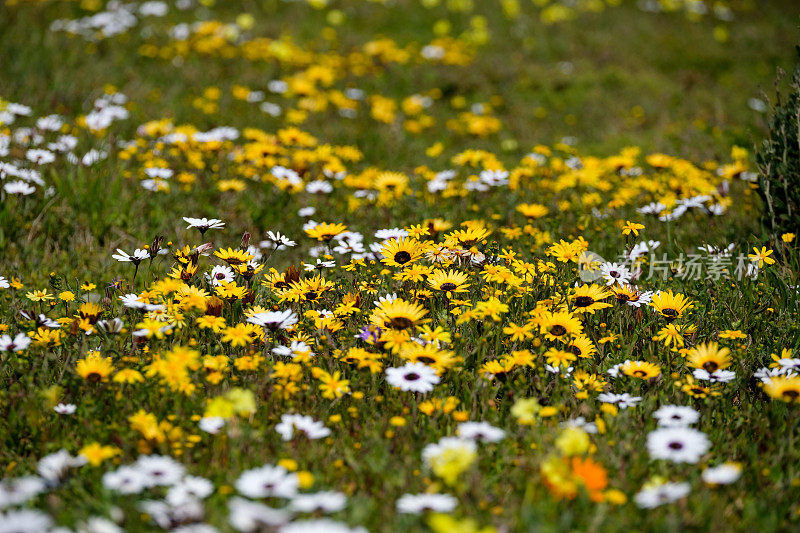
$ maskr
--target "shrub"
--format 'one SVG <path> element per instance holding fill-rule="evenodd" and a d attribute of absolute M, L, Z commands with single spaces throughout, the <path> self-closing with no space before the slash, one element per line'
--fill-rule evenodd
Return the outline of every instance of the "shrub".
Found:
<path fill-rule="evenodd" d="M 780 90 L 777 91 L 777 99 L 769 125 L 769 134 L 757 154 L 757 162 L 759 169 L 759 193 L 764 203 L 763 224 L 773 233 L 793 232 L 797 233 L 800 228 L 800 64 L 795 67 L 791 80 L 788 97 L 783 102 Z"/>

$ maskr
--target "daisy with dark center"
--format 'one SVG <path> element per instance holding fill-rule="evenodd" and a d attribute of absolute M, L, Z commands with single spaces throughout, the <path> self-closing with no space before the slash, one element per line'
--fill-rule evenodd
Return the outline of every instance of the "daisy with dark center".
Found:
<path fill-rule="evenodd" d="M 332 289 L 336 285 L 332 282 L 327 280 L 319 274 L 312 277 L 303 279 L 296 282 L 292 282 L 286 290 L 282 291 L 279 295 L 281 301 L 306 302 L 318 302 L 326 292 Z"/>
<path fill-rule="evenodd" d="M 306 234 L 310 237 L 322 242 L 328 242 L 335 237 L 347 229 L 346 225 L 339 223 L 321 223 L 309 228 L 305 229 Z"/>
<path fill-rule="evenodd" d="M 710 442 L 704 433 L 689 427 L 668 427 L 657 429 L 648 434 L 647 446 L 650 456 L 656 459 L 664 459 L 679 463 L 697 463 L 710 447 Z"/>
<path fill-rule="evenodd" d="M 619 368 L 625 375 L 642 379 L 649 379 L 657 377 L 661 374 L 661 370 L 659 366 L 645 361 L 628 361 Z"/>
<path fill-rule="evenodd" d="M 616 284 L 621 285 L 629 283 L 634 274 L 631 271 L 623 265 L 607 262 L 601 264 L 599 268 L 600 273 L 606 284 L 610 286 Z"/>
<path fill-rule="evenodd" d="M 452 248 L 459 247 L 467 249 L 473 246 L 489 236 L 491 231 L 483 227 L 474 226 L 464 229 L 456 230 L 445 236 L 445 241 L 446 245 Z"/>
<path fill-rule="evenodd" d="M 102 307 L 95 303 L 91 302 L 87 302 L 80 305 L 77 310 L 78 314 L 77 316 L 82 319 L 87 321 L 91 324 L 95 324 L 99 318 L 103 311 Z"/>
<path fill-rule="evenodd" d="M 460 438 L 487 443 L 491 443 L 498 442 L 504 438 L 506 434 L 504 430 L 493 426 L 486 422 L 464 422 L 458 425 L 456 433 Z"/>
<path fill-rule="evenodd" d="M 566 351 L 570 352 L 579 358 L 592 358 L 597 352 L 595 345 L 589 338 L 583 335 L 579 335 L 569 341 L 565 348 Z"/>
<path fill-rule="evenodd" d="M 414 342 L 408 342 L 401 347 L 399 354 L 402 359 L 409 362 L 418 362 L 432 367 L 439 373 L 452 367 L 462 360 L 456 356 L 453 351 L 439 349 L 433 342 L 422 346 Z"/>
<path fill-rule="evenodd" d="M 408 329 L 427 322 L 428 320 L 424 318 L 428 311 L 419 304 L 410 302 L 399 298 L 398 299 L 385 303 L 373 311 L 371 322 L 377 326 L 400 330 Z"/>
<path fill-rule="evenodd" d="M 675 382 L 676 386 L 680 386 L 683 392 L 694 398 L 702 399 L 714 396 L 718 396 L 722 394 L 717 388 L 712 385 L 710 386 L 704 386 L 697 382 L 693 376 L 690 375 L 686 377 L 684 382 Z"/>
<path fill-rule="evenodd" d="M 648 291 L 642 292 L 632 285 L 625 284 L 621 285 L 612 285 L 610 289 L 619 303 L 639 308 L 641 305 L 650 303 L 652 296 L 652 292 Z"/>
<path fill-rule="evenodd" d="M 594 314 L 596 310 L 607 308 L 612 306 L 612 304 L 601 301 L 608 298 L 613 295 L 604 287 L 594 284 L 589 285 L 584 285 L 573 289 L 569 297 L 569 301 L 576 313 L 585 313 Z"/>
<path fill-rule="evenodd" d="M 716 342 L 701 343 L 690 350 L 687 360 L 689 364 L 696 369 L 702 369 L 709 373 L 713 373 L 718 370 L 727 368 L 731 365 L 730 350 L 724 347 L 720 348 Z"/>
<path fill-rule="evenodd" d="M 76 370 L 79 376 L 92 383 L 107 380 L 109 376 L 114 370 L 111 357 L 107 357 L 103 358 L 98 351 L 92 351 L 83 359 L 78 360 L 76 366 Z"/>
<path fill-rule="evenodd" d="M 150 258 L 150 254 L 148 250 L 144 249 L 136 249 L 131 255 L 118 248 L 117 250 L 117 254 L 112 254 L 112 258 L 113 258 L 120 262 L 132 262 L 136 267 L 144 260 Z"/>
<path fill-rule="evenodd" d="M 421 258 L 425 248 L 423 244 L 415 239 L 396 238 L 388 241 L 384 244 L 380 251 L 383 258 L 381 262 L 389 266 L 400 267 L 411 264 Z"/>
<path fill-rule="evenodd" d="M 670 290 L 668 291 L 662 291 L 653 295 L 650 305 L 662 316 L 671 321 L 683 316 L 685 312 L 693 308 L 695 304 L 683 295 L 679 293 L 674 293 Z"/>
<path fill-rule="evenodd" d="M 436 372 L 433 368 L 421 363 L 408 363 L 401 368 L 386 368 L 386 379 L 390 386 L 399 388 L 404 391 L 408 391 L 424 393 L 432 391 L 435 385 L 439 383 L 440 379 Z"/>
<path fill-rule="evenodd" d="M 470 285 L 468 282 L 469 277 L 466 273 L 454 270 L 447 271 L 443 270 L 435 270 L 427 279 L 428 285 L 434 289 L 445 292 L 447 298 L 451 298 L 454 293 L 461 293 L 466 292 Z"/>
<path fill-rule="evenodd" d="M 215 256 L 224 261 L 230 265 L 236 265 L 247 262 L 255 258 L 254 256 L 241 249 L 235 249 L 231 248 L 223 249 L 222 248 L 214 252 L 214 256 Z"/>
<path fill-rule="evenodd" d="M 699 413 L 691 407 L 686 406 L 664 405 L 652 414 L 658 421 L 659 426 L 666 427 L 685 427 L 691 425 L 699 420 Z"/>
<path fill-rule="evenodd" d="M 563 311 L 552 313 L 548 313 L 542 316 L 541 321 L 541 332 L 545 335 L 548 340 L 553 340 L 566 339 L 573 335 L 579 334 L 583 332 L 583 327 L 579 319 L 568 312 Z"/>
<path fill-rule="evenodd" d="M 225 223 L 218 219 L 184 217 L 183 220 L 188 223 L 187 229 L 195 228 L 199 230 L 202 236 L 210 229 L 218 229 L 224 227 Z"/>
<path fill-rule="evenodd" d="M 666 347 L 674 346 L 676 350 L 684 346 L 685 342 L 684 337 L 693 333 L 696 332 L 696 327 L 692 325 L 678 325 L 670 322 L 655 335 L 651 339 L 655 341 L 658 340 L 663 341 Z"/>
<path fill-rule="evenodd" d="M 247 318 L 247 322 L 258 325 L 270 330 L 275 331 L 279 329 L 286 329 L 298 322 L 298 315 L 289 309 L 284 311 L 268 311 L 256 313 Z"/>
<path fill-rule="evenodd" d="M 118 248 L 117 250 L 117 254 L 112 254 L 112 258 L 113 258 L 120 262 L 130 262 L 134 264 L 135 270 L 133 280 L 135 281 L 138 271 L 139 266 L 142 261 L 151 257 L 149 251 L 144 249 L 138 249 L 134 250 L 133 254 L 129 254 Z"/>
<path fill-rule="evenodd" d="M 213 267 L 211 272 L 206 274 L 206 277 L 213 286 L 221 285 L 220 284 L 233 282 L 235 278 L 235 274 L 232 268 L 226 265 L 217 265 Z"/>
<path fill-rule="evenodd" d="M 796 376 L 780 376 L 770 378 L 763 386 L 765 392 L 771 397 L 789 403 L 800 403 L 800 377 Z"/>

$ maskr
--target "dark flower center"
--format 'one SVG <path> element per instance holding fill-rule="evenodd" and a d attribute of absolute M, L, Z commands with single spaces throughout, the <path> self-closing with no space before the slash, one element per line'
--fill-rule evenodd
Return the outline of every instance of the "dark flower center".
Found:
<path fill-rule="evenodd" d="M 405 329 L 409 327 L 413 324 L 412 320 L 406 317 L 392 317 L 388 325 L 396 329 Z"/>
<path fill-rule="evenodd" d="M 451 291 L 457 288 L 457 285 L 451 282 L 444 282 L 440 287 L 441 290 L 446 291 Z"/>
<path fill-rule="evenodd" d="M 581 349 L 577 346 L 575 345 L 571 345 L 567 347 L 568 351 L 577 356 L 580 356 L 582 353 Z"/>
<path fill-rule="evenodd" d="M 683 443 L 677 442 L 673 442 L 669 443 L 668 447 L 673 450 L 680 450 L 684 447 Z"/>
<path fill-rule="evenodd" d="M 719 367 L 719 366 L 716 362 L 712 361 L 707 361 L 703 363 L 702 368 L 708 372 L 711 373 L 715 372 Z"/>
<path fill-rule="evenodd" d="M 595 302 L 593 298 L 589 296 L 579 296 L 574 299 L 574 301 L 575 305 L 579 307 L 586 307 L 591 305 Z"/>
<path fill-rule="evenodd" d="M 419 380 L 421 376 L 419 374 L 415 373 L 410 373 L 405 375 L 405 379 L 408 381 L 414 381 Z"/>
<path fill-rule="evenodd" d="M 676 317 L 678 314 L 677 310 L 669 308 L 668 309 L 664 309 L 662 310 L 662 314 L 669 317 Z"/>
<path fill-rule="evenodd" d="M 789 390 L 783 390 L 782 395 L 789 398 L 793 400 L 798 398 L 800 395 L 800 391 L 791 389 Z"/>
<path fill-rule="evenodd" d="M 304 294 L 305 298 L 309 300 L 314 300 L 318 297 L 318 293 L 315 291 L 309 291 Z"/>
<path fill-rule="evenodd" d="M 403 264 L 411 260 L 411 255 L 409 252 L 402 250 L 404 251 L 400 251 L 395 254 L 394 259 L 397 263 L 402 264 Z"/>
<path fill-rule="evenodd" d="M 559 336 L 564 335 L 567 331 L 566 327 L 562 325 L 558 324 L 550 328 L 550 333 L 555 336 Z"/>
<path fill-rule="evenodd" d="M 422 357 L 417 357 L 417 361 L 426 364 L 431 364 L 436 362 L 436 360 L 430 357 L 426 356 L 420 356 Z"/>

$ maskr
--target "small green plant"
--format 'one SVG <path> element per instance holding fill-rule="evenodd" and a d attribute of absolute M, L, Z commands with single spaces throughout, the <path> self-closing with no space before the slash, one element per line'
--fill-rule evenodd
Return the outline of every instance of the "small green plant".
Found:
<path fill-rule="evenodd" d="M 771 233 L 797 233 L 800 225 L 800 65 L 795 67 L 791 80 L 788 97 L 783 101 L 780 90 L 777 91 L 777 99 L 770 122 L 768 138 L 764 140 L 757 156 L 757 163 L 760 170 L 759 181 L 759 193 L 764 203 L 763 222 Z M 800 46 L 797 54 L 800 56 Z"/>

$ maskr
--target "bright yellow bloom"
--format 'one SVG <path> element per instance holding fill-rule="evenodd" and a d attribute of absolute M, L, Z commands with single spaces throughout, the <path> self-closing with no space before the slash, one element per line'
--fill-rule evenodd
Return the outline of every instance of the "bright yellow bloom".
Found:
<path fill-rule="evenodd" d="M 760 250 L 756 247 L 753 248 L 754 253 L 747 256 L 752 262 L 758 261 L 759 265 L 759 268 L 763 268 L 765 263 L 769 265 L 775 263 L 775 260 L 769 256 L 773 253 L 773 250 L 768 250 L 765 246 Z"/>
<path fill-rule="evenodd" d="M 638 223 L 632 222 L 627 219 L 624 225 L 623 224 L 622 231 L 623 235 L 628 235 L 632 233 L 636 236 L 638 236 L 641 229 L 645 229 L 645 225 Z"/>
<path fill-rule="evenodd" d="M 78 454 L 86 458 L 88 462 L 91 466 L 98 466 L 105 460 L 120 454 L 122 452 L 119 448 L 112 446 L 103 446 L 96 442 L 82 447 Z"/>

